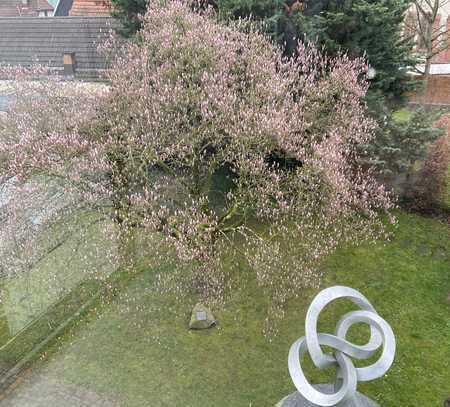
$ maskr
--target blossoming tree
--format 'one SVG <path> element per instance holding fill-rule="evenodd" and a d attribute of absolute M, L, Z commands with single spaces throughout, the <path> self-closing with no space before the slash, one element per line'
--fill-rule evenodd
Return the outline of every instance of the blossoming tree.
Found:
<path fill-rule="evenodd" d="M 115 62 L 108 74 L 109 90 L 94 95 L 59 97 L 53 79 L 42 79 L 31 86 L 28 80 L 17 81 L 39 97 L 20 97 L 27 94 L 23 90 L 1 129 L 0 156 L 3 177 L 14 177 L 22 182 L 39 175 L 55 179 L 73 199 L 74 207 L 82 207 L 109 217 L 117 224 L 122 236 L 134 234 L 157 236 L 163 247 L 175 255 L 178 265 L 188 265 L 182 275 L 199 295 L 211 301 L 221 300 L 231 275 L 222 267 L 224 255 L 247 260 L 264 291 L 274 300 L 272 310 L 281 310 L 285 301 L 302 287 L 318 283 L 320 262 L 341 243 L 374 239 L 385 234 L 381 214 L 393 206 L 388 195 L 367 170 L 358 166 L 358 146 L 372 138 L 374 124 L 366 115 L 361 99 L 367 90 L 366 65 L 362 59 L 351 60 L 344 55 L 330 60 L 311 46 L 300 44 L 296 60 L 284 59 L 281 51 L 266 38 L 242 23 L 226 27 L 217 23 L 212 15 L 195 13 L 184 1 L 167 2 L 152 1 L 137 40 L 121 45 L 113 40 L 109 47 L 115 51 Z M 157 245 L 147 248 L 156 257 Z"/>

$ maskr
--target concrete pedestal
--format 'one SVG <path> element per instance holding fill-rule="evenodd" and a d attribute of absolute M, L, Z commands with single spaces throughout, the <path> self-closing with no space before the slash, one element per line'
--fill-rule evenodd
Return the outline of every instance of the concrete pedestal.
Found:
<path fill-rule="evenodd" d="M 313 404 L 307 400 L 297 392 L 295 392 L 285 398 L 278 403 L 276 407 L 319 407 L 315 404 Z M 354 400 L 339 404 L 335 407 L 380 407 L 379 405 L 365 396 L 357 392 Z M 313 387 L 324 393 L 332 393 L 334 390 L 334 385 L 330 384 L 320 384 Z"/>

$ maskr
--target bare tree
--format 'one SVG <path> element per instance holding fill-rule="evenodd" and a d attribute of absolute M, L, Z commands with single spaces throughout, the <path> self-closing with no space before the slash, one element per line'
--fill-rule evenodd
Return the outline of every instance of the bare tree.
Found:
<path fill-rule="evenodd" d="M 406 28 L 411 35 L 417 40 L 417 49 L 424 54 L 425 61 L 424 68 L 417 70 L 427 78 L 430 74 L 432 61 L 435 56 L 450 48 L 449 33 L 450 30 L 447 27 L 447 19 L 440 21 L 440 12 L 444 7 L 450 3 L 450 0 L 414 0 L 412 9 L 405 22 Z"/>

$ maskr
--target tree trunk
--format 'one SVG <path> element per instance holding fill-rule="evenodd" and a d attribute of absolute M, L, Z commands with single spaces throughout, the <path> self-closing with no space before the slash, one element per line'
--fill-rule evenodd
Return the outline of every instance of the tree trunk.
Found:
<path fill-rule="evenodd" d="M 428 88 L 429 78 L 431 74 L 432 55 L 432 51 L 433 50 L 428 47 L 427 48 L 427 52 L 424 70 L 423 77 L 423 92 L 425 97 L 426 97 L 428 90 Z"/>
<path fill-rule="evenodd" d="M 424 77 L 426 81 L 427 80 L 430 74 L 431 70 L 431 58 L 427 58 L 425 65 L 424 73 Z"/>
<path fill-rule="evenodd" d="M 134 270 L 136 263 L 136 233 L 135 229 L 124 223 L 118 225 L 118 246 L 119 266 L 121 271 L 130 272 Z"/>
<path fill-rule="evenodd" d="M 427 84 L 428 78 L 430 74 L 433 55 L 433 27 L 434 19 L 427 19 L 426 34 L 426 44 L 425 42 L 426 50 L 426 57 L 424 74 L 424 78 L 426 82 L 426 86 Z"/>

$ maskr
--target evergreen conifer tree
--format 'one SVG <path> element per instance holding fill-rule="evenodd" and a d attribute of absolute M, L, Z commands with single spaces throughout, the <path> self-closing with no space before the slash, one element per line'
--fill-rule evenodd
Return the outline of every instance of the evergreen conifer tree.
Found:
<path fill-rule="evenodd" d="M 132 36 L 139 30 L 141 26 L 141 22 L 139 16 L 144 14 L 147 8 L 148 0 L 111 0 L 113 7 L 113 16 L 119 20 L 120 24 L 119 33 L 123 36 L 127 38 Z"/>
<path fill-rule="evenodd" d="M 366 99 L 371 115 L 377 120 L 379 127 L 376 140 L 366 149 L 368 153 L 367 162 L 373 165 L 378 165 L 380 170 L 386 173 L 395 173 L 406 170 L 414 164 L 415 159 L 426 150 L 422 147 L 416 149 L 405 148 L 405 142 L 408 138 L 407 133 L 411 133 L 414 146 L 424 146 L 437 135 L 432 126 L 432 118 L 423 114 L 413 113 L 407 122 L 394 123 L 393 112 L 400 107 L 404 101 L 404 95 L 418 85 L 407 72 L 416 63 L 412 50 L 413 43 L 402 36 L 402 25 L 404 17 L 412 0 L 202 0 L 192 0 L 192 6 L 199 8 L 213 6 L 222 20 L 231 20 L 246 18 L 261 23 L 261 27 L 277 42 L 282 46 L 287 56 L 294 56 L 298 40 L 304 38 L 317 43 L 324 51 L 333 56 L 343 51 L 352 57 L 365 56 L 374 73 Z M 122 35 L 131 36 L 139 29 L 140 23 L 138 16 L 146 12 L 147 0 L 112 0 L 115 8 L 115 15 L 122 23 Z"/>

